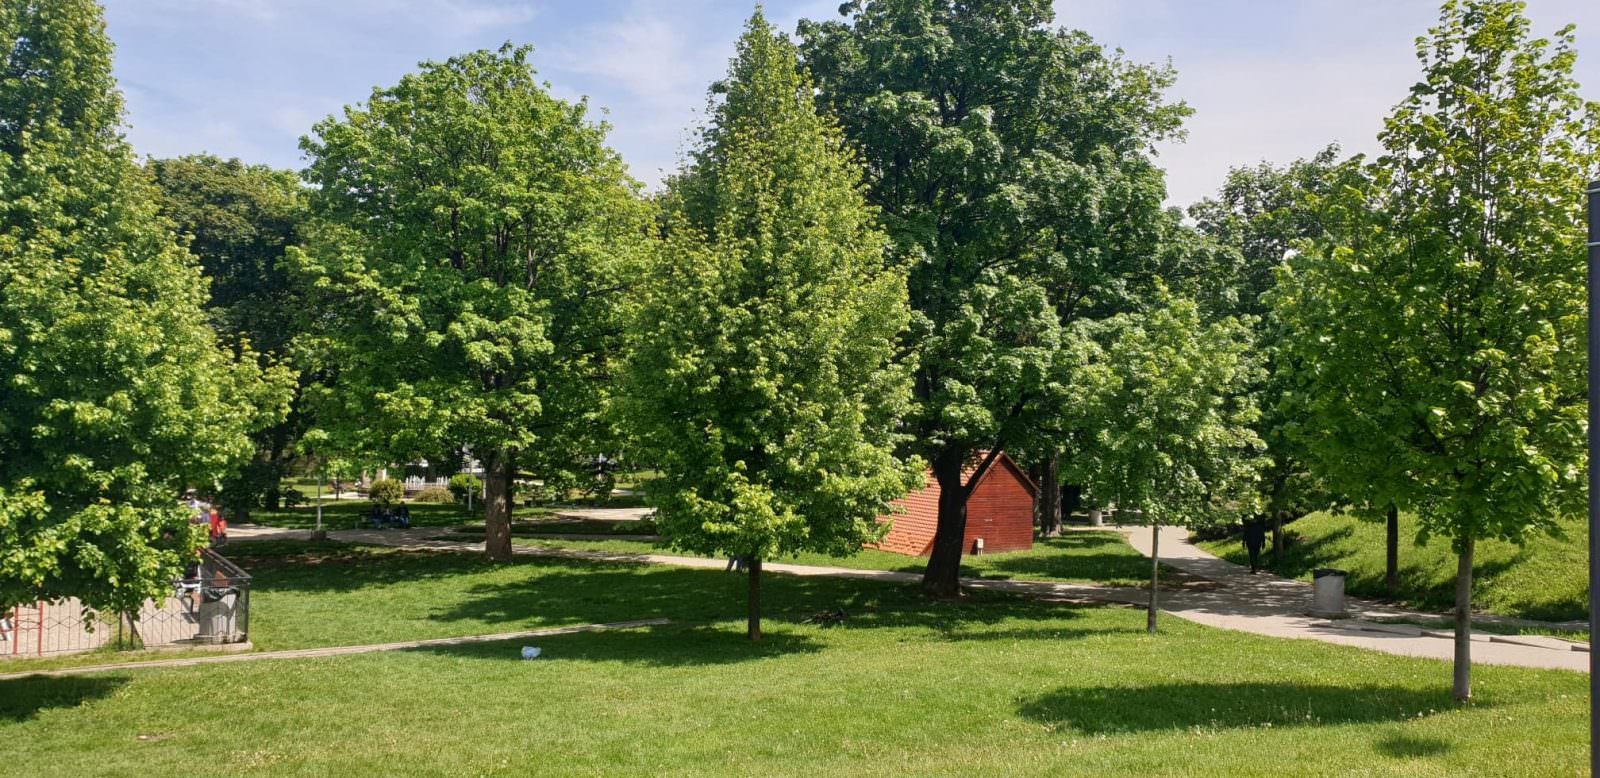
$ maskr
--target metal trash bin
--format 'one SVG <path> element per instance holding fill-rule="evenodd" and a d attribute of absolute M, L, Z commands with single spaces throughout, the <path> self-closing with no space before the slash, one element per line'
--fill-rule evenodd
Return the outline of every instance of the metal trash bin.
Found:
<path fill-rule="evenodd" d="M 195 642 L 217 644 L 240 642 L 241 638 L 236 623 L 236 615 L 240 599 L 240 592 L 235 587 L 217 588 L 202 588 L 201 602 L 197 609 L 198 629 Z"/>
<path fill-rule="evenodd" d="M 1313 571 L 1314 584 L 1313 601 L 1310 615 L 1317 617 L 1334 619 L 1348 617 L 1345 592 L 1346 571 L 1329 568 L 1320 568 Z"/>

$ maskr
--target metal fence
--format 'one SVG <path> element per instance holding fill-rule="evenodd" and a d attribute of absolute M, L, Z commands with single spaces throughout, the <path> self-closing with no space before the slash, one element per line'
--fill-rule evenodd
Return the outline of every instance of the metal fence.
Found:
<path fill-rule="evenodd" d="M 183 578 L 174 580 L 172 593 L 163 599 L 146 601 L 136 614 L 106 614 L 87 609 L 75 599 L 35 602 L 0 614 L 0 659 L 62 655 L 102 649 L 108 650 L 178 648 L 239 643 L 248 641 L 250 575 L 208 547 Z"/>

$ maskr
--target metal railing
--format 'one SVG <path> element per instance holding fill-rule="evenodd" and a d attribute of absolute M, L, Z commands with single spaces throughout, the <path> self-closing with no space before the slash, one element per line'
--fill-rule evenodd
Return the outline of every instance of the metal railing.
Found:
<path fill-rule="evenodd" d="M 0 615 L 0 659 L 62 655 L 97 650 L 166 649 L 241 643 L 248 640 L 250 575 L 208 547 L 183 577 L 172 581 L 172 593 L 161 600 L 146 600 L 137 613 L 107 614 L 84 608 L 81 602 L 71 598 L 17 606 Z"/>

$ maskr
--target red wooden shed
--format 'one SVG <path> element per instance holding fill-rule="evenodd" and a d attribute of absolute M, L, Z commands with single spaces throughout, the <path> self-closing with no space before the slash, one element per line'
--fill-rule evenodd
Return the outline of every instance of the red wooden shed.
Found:
<path fill-rule="evenodd" d="M 968 501 L 964 548 L 967 553 L 973 553 L 977 539 L 982 539 L 985 553 L 1026 550 L 1032 547 L 1035 499 L 1038 493 L 1037 487 L 1009 456 L 1001 453 L 983 476 Z M 878 522 L 892 522 L 891 529 L 882 541 L 868 547 L 911 556 L 926 556 L 930 554 L 936 529 L 940 486 L 930 470 L 925 475 L 925 487 L 893 502 L 905 512 L 879 517 Z M 964 474 L 969 479 L 986 452 L 979 452 L 977 460 L 969 464 Z"/>

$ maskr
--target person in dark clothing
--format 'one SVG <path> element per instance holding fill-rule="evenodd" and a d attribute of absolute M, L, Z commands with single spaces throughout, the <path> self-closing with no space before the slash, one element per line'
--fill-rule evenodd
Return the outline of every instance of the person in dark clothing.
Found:
<path fill-rule="evenodd" d="M 1257 574 L 1259 567 L 1260 555 L 1265 543 L 1266 530 L 1264 524 L 1256 519 L 1244 523 L 1243 540 L 1248 553 L 1251 574 Z"/>

